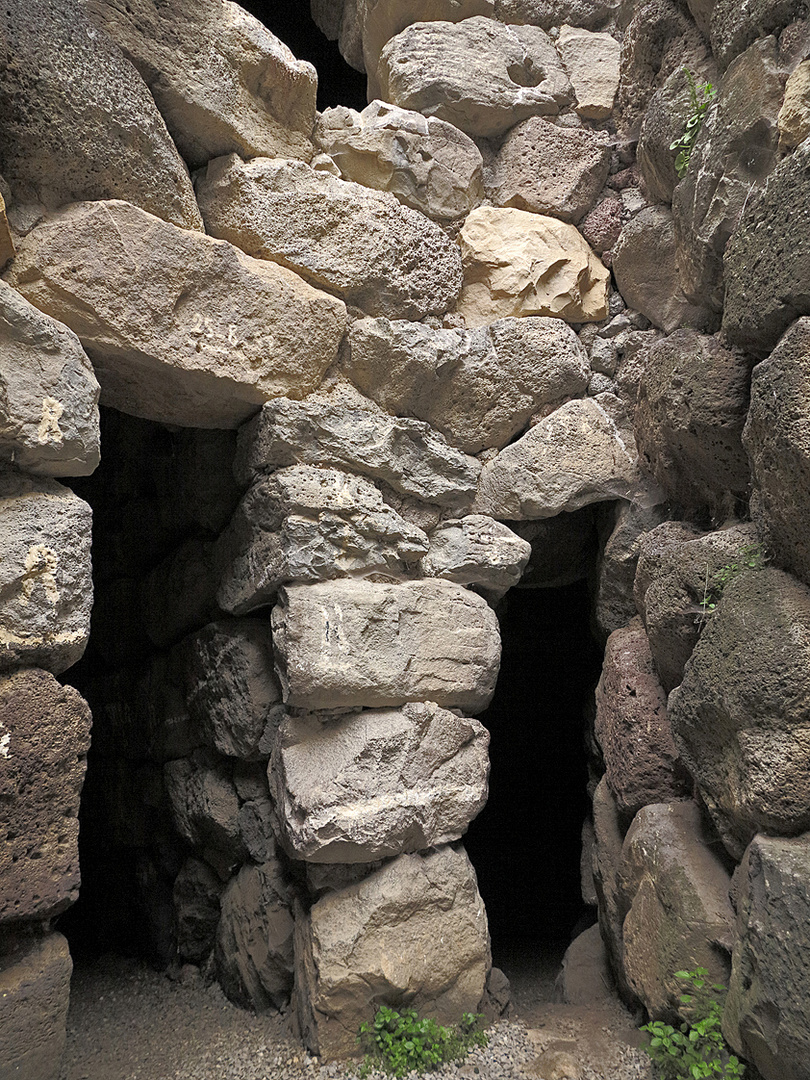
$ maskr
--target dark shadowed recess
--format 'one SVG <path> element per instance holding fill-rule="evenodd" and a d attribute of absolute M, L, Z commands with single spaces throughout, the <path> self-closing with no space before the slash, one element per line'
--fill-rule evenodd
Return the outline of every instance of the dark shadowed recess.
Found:
<path fill-rule="evenodd" d="M 366 76 L 349 66 L 340 54 L 337 42 L 329 42 L 311 19 L 308 0 L 240 0 L 241 5 L 258 19 L 290 48 L 297 58 L 308 61 L 314 65 L 318 73 L 318 91 L 317 108 L 321 110 L 343 104 L 361 111 L 366 105 Z"/>
<path fill-rule="evenodd" d="M 490 797 L 486 808 L 472 824 L 464 842 L 477 873 L 480 891 L 487 907 L 495 964 L 506 964 L 515 951 L 556 950 L 566 945 L 575 926 L 588 916 L 582 900 L 580 880 L 581 827 L 588 811 L 586 743 L 584 713 L 598 677 L 600 656 L 589 627 L 591 601 L 585 581 L 558 588 L 513 588 L 499 610 L 503 647 L 502 663 L 494 700 L 481 719 L 491 733 Z"/>

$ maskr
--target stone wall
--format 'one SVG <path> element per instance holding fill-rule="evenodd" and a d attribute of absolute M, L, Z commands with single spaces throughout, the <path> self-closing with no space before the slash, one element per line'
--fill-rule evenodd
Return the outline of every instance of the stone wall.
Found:
<path fill-rule="evenodd" d="M 704 966 L 729 986 L 725 1037 L 770 1080 L 806 1080 L 810 1028 L 806 922 L 810 886 L 808 444 L 807 156 L 810 152 L 810 21 L 796 0 L 501 0 L 311 0 L 314 21 L 368 77 L 370 106 L 315 113 L 316 72 L 234 3 L 11 0 L 0 17 L 0 485 L 0 793 L 0 1046 L 0 1077 L 56 1077 L 69 993 L 68 945 L 52 924 L 78 897 L 77 812 L 89 743 L 90 709 L 64 678 L 79 682 L 95 713 L 88 799 L 121 866 L 156 960 L 204 967 L 235 1001 L 256 1009 L 295 1007 L 308 1047 L 328 1058 L 353 1052 L 355 1031 L 378 1003 L 410 1003 L 447 1021 L 487 1003 L 492 967 L 485 912 L 460 838 L 487 799 L 487 732 L 476 718 L 492 698 L 500 660 L 496 603 L 523 575 L 535 588 L 561 581 L 601 525 L 593 611 L 606 651 L 591 734 L 592 812 L 585 896 L 598 898 L 600 933 L 622 994 L 658 1018 L 678 1013 L 677 969 Z M 717 88 L 682 178 L 671 146 L 694 111 L 686 70 Z"/>

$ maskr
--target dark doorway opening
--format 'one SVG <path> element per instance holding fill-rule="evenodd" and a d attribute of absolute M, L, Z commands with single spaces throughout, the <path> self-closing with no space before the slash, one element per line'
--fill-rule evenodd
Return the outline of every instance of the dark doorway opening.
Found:
<path fill-rule="evenodd" d="M 499 612 L 503 645 L 502 664 L 493 703 L 479 718 L 491 732 L 490 796 L 486 807 L 463 839 L 478 876 L 479 887 L 487 909 L 495 963 L 507 966 L 509 956 L 565 949 L 575 926 L 588 914 L 582 899 L 580 869 L 582 826 L 588 811 L 585 710 L 599 676 L 600 652 L 590 632 L 591 597 L 585 580 L 559 588 L 515 588 L 506 597 Z"/>

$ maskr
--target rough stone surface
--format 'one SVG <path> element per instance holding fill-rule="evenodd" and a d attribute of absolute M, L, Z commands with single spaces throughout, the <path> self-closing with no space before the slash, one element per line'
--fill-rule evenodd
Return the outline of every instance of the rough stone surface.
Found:
<path fill-rule="evenodd" d="M 553 218 L 512 208 L 479 207 L 470 213 L 460 234 L 464 273 L 464 285 L 456 308 L 470 326 L 483 326 L 503 317 L 535 315 L 562 318 L 570 322 L 600 321 L 607 316 L 607 293 L 610 274 L 575 227 Z"/>
<path fill-rule="evenodd" d="M 552 517 L 562 511 L 576 510 L 589 504 L 626 496 L 637 479 L 635 447 L 627 444 L 612 419 L 596 399 L 578 399 L 565 404 L 532 427 L 526 435 L 503 450 L 483 468 L 474 507 L 477 512 L 512 520 Z"/>
<path fill-rule="evenodd" d="M 337 351 L 346 321 L 342 302 L 315 290 L 289 270 L 247 257 L 230 245 L 174 227 L 124 202 L 80 203 L 48 218 L 24 239 L 9 275 L 10 281 L 37 307 L 72 327 L 89 354 L 102 387 L 102 403 L 147 419 L 200 428 L 235 428 L 268 399 L 283 394 L 302 395 L 314 389 Z"/>
<path fill-rule="evenodd" d="M 342 370 L 362 392 L 390 412 L 415 416 L 443 433 L 450 443 L 473 455 L 490 446 L 502 447 L 525 426 L 535 411 L 584 392 L 589 374 L 587 355 L 572 330 L 560 320 L 534 317 L 519 319 L 502 319 L 489 326 L 472 330 L 434 329 L 424 325 L 380 319 L 355 320 L 349 332 L 350 354 L 342 356 Z"/>
<path fill-rule="evenodd" d="M 271 794 L 280 814 L 283 836 L 294 858 L 327 863 L 365 863 L 458 840 L 483 807 L 487 797 L 489 733 L 478 721 L 459 717 L 431 703 L 413 703 L 396 710 L 368 710 L 324 723 L 316 716 L 287 717 L 280 726 L 268 772 Z"/>
<path fill-rule="evenodd" d="M 443 437 L 422 422 L 403 418 L 393 418 L 358 396 L 344 404 L 340 399 L 314 398 L 299 402 L 284 398 L 268 403 L 259 415 L 240 431 L 236 467 L 237 476 L 245 483 L 270 468 L 304 464 L 352 469 L 387 483 L 397 492 L 451 507 L 465 506 L 472 500 L 481 465 L 474 459 L 447 445 Z"/>
<path fill-rule="evenodd" d="M 581 223 L 581 233 L 597 254 L 607 256 L 618 240 L 621 233 L 623 220 L 623 205 L 620 198 L 615 196 L 602 199 Z M 609 260 L 606 256 L 606 265 Z"/>
<path fill-rule="evenodd" d="M 622 0 L 495 0 L 495 13 L 497 18 L 506 23 L 527 24 L 537 25 L 548 30 L 568 24 L 589 29 L 597 29 L 608 23 L 621 7 Z"/>
<path fill-rule="evenodd" d="M 705 967 L 710 983 L 728 984 L 734 915 L 729 898 L 730 877 L 723 862 L 712 848 L 716 843 L 702 821 L 699 807 L 690 801 L 648 805 L 635 818 L 624 841 L 620 885 L 629 909 L 623 927 L 624 964 L 628 980 L 653 1018 L 672 1017 L 683 1009 L 679 999 L 683 989 L 674 972 Z"/>
<path fill-rule="evenodd" d="M 810 313 L 810 298 L 804 284 L 810 274 L 810 239 L 804 229 L 796 229 L 795 206 L 804 205 L 810 195 L 810 142 L 806 141 L 777 165 L 767 180 L 760 199 L 746 208 L 726 249 L 724 260 L 726 284 L 723 329 L 730 341 L 758 357 L 767 355 L 793 320 L 799 316 Z"/>
<path fill-rule="evenodd" d="M 477 1011 L 491 964 L 486 916 L 472 867 L 464 851 L 445 847 L 428 853 L 402 855 L 358 883 L 323 896 L 296 925 L 296 959 L 300 1025 L 309 1049 L 327 1059 L 356 1054 L 356 1034 L 361 1022 L 372 1018 L 377 1007 L 388 1000 L 405 1000 L 422 1015 L 432 1015 L 441 1024 L 455 1023 L 464 1011 Z"/>
<path fill-rule="evenodd" d="M 1 271 L 14 255 L 16 250 L 13 238 L 11 234 L 10 228 L 6 212 L 6 201 L 1 191 L 0 194 L 0 269 Z"/>
<path fill-rule="evenodd" d="M 93 591 L 90 560 L 91 511 L 89 506 L 61 484 L 46 478 L 35 480 L 10 474 L 0 481 L 0 584 L 0 669 L 18 666 L 39 666 L 58 674 L 76 662 L 84 652 L 90 632 L 90 613 Z"/>
<path fill-rule="evenodd" d="M 789 76 L 785 89 L 784 100 L 778 116 L 779 149 L 793 149 L 806 139 L 810 133 L 810 60 L 803 60 Z"/>
<path fill-rule="evenodd" d="M 768 546 L 778 563 L 792 572 L 806 583 L 810 585 L 810 541 L 806 526 L 808 511 L 808 478 L 810 474 L 810 384 L 807 379 L 807 362 L 810 355 L 810 319 L 802 318 L 790 327 L 768 359 L 755 367 L 751 390 L 751 405 L 744 435 L 744 444 L 750 459 L 757 498 L 752 509 L 754 518 L 766 533 Z"/>
<path fill-rule="evenodd" d="M 318 286 L 326 288 L 370 314 L 418 320 L 428 314 L 443 314 L 454 304 L 462 281 L 458 249 L 440 227 L 404 205 L 394 196 L 312 169 L 301 161 L 261 158 L 244 163 L 235 154 L 212 161 L 197 182 L 197 194 L 208 232 L 233 243 L 250 255 L 287 266 Z"/>
<path fill-rule="evenodd" d="M 79 888 L 78 823 L 79 798 L 84 778 L 91 720 L 88 705 L 72 687 L 61 687 L 51 674 L 34 668 L 0 677 L 0 757 L 4 758 L 0 787 L 0 923 L 28 919 L 46 920 L 59 914 L 77 900 Z"/>
<path fill-rule="evenodd" d="M 642 377 L 634 417 L 634 427 L 640 462 L 648 469 L 671 501 L 691 514 L 709 511 L 714 518 L 722 518 L 734 509 L 735 500 L 745 500 L 749 485 L 749 465 L 740 440 L 749 405 L 750 362 L 738 352 L 725 348 L 717 338 L 702 336 L 691 330 L 680 330 L 653 345 Z"/>
<path fill-rule="evenodd" d="M 723 1032 L 734 1048 L 752 1062 L 767 1079 L 802 1080 L 807 1076 L 810 1024 L 808 975 L 810 967 L 806 929 L 810 915 L 810 838 L 786 839 L 757 836 L 752 843 L 741 868 L 744 874 L 737 906 L 739 943 L 735 947 L 730 983 L 723 1016 Z"/>
<path fill-rule="evenodd" d="M 400 106 L 445 120 L 471 136 L 488 138 L 502 134 L 516 123 L 534 115 L 556 114 L 574 98 L 571 84 L 550 38 L 537 26 L 507 26 L 485 17 L 475 16 L 456 24 L 440 21 L 415 23 L 390 40 L 381 53 L 379 65 L 380 96 Z M 470 79 L 470 65 L 474 64 L 476 78 Z"/>
<path fill-rule="evenodd" d="M 348 580 L 288 587 L 280 593 L 280 605 L 273 609 L 273 631 L 279 673 L 287 706 L 309 709 L 398 706 L 410 701 L 433 701 L 442 706 L 481 711 L 492 697 L 500 656 L 500 642 L 496 617 L 482 598 L 449 581 L 429 580 L 392 585 Z"/>
<path fill-rule="evenodd" d="M 596 691 L 595 732 L 604 756 L 607 781 L 621 814 L 633 816 L 645 805 L 675 800 L 688 794 L 687 774 L 679 761 L 668 718 L 666 696 L 655 671 L 647 637 L 640 620 L 636 619 L 628 627 L 614 631 L 608 639 L 601 676 Z"/>
<path fill-rule="evenodd" d="M 670 704 L 670 717 L 675 741 L 728 849 L 738 859 L 756 832 L 794 835 L 810 829 L 810 663 L 810 590 L 780 570 L 767 568 L 740 574 L 730 582 L 693 653 L 681 685 Z"/>
<path fill-rule="evenodd" d="M 511 207 L 552 216 L 576 224 L 593 208 L 607 179 L 610 162 L 610 148 L 604 136 L 587 128 L 562 128 L 540 117 L 533 117 L 513 127 L 507 135 L 498 153 L 488 191 L 494 205 Z"/>
<path fill-rule="evenodd" d="M 293 948 L 294 922 L 291 905 L 292 898 L 277 858 L 259 865 L 245 865 L 228 885 L 222 900 L 222 914 L 217 934 L 215 957 L 218 978 L 227 995 L 238 1004 L 259 1012 L 273 1008 L 280 1009 L 288 1003 L 293 985 Z"/>
<path fill-rule="evenodd" d="M 75 334 L 37 309 L 4 282 L 0 280 L 0 456 L 25 472 L 55 476 L 86 475 L 94 470 L 99 460 L 98 384 L 91 365 Z"/>
<path fill-rule="evenodd" d="M 464 216 L 484 199 L 482 175 L 483 163 L 480 151 L 469 137 L 445 121 L 375 100 L 362 113 L 343 107 L 328 109 L 319 115 L 314 136 L 317 145 L 332 158 L 344 178 L 378 190 L 390 192 L 406 205 L 438 221 L 451 221 Z"/>
<path fill-rule="evenodd" d="M 437 577 L 464 585 L 474 585 L 489 596 L 502 594 L 518 582 L 531 554 L 531 545 L 502 523 L 484 515 L 468 515 L 463 518 L 444 520 L 429 533 L 430 549 L 420 563 L 420 572 L 429 577 Z"/>
<path fill-rule="evenodd" d="M 246 854 L 238 827 L 239 800 L 229 767 L 199 752 L 192 757 L 168 762 L 164 767 L 164 779 L 171 807 L 172 820 L 179 835 L 194 848 L 212 857 L 215 865 L 234 866 L 243 861 Z"/>
<path fill-rule="evenodd" d="M 67 940 L 58 932 L 39 937 L 34 936 L 21 938 L 16 948 L 0 956 L 0 1042 L 4 1051 L 0 1074 L 6 1080 L 57 1080 L 66 1039 L 66 1025 L 72 968 Z"/>
<path fill-rule="evenodd" d="M 710 17 L 710 33 L 712 49 L 721 67 L 726 68 L 730 62 L 758 38 L 771 33 L 777 34 L 795 19 L 806 17 L 808 13 L 807 0 L 749 0 L 742 9 L 736 0 L 716 0 Z"/>
<path fill-rule="evenodd" d="M 609 522 L 610 532 L 600 556 L 597 568 L 598 577 L 596 586 L 595 617 L 598 628 L 605 637 L 626 625 L 637 613 L 633 588 L 642 537 L 667 519 L 667 510 L 663 505 L 644 506 L 622 501 L 618 503 L 614 518 Z"/>
<path fill-rule="evenodd" d="M 89 16 L 107 31 L 142 75 L 181 154 L 191 168 L 198 168 L 214 157 L 235 152 L 245 157 L 280 156 L 310 159 L 313 151 L 309 138 L 314 124 L 317 75 L 312 65 L 296 59 L 287 47 L 238 4 L 220 0 L 203 0 L 190 6 L 179 0 L 136 0 L 123 7 L 114 0 L 84 0 Z"/>
<path fill-rule="evenodd" d="M 592 120 L 602 120 L 612 115 L 614 100 L 619 86 L 621 46 L 619 41 L 608 33 L 594 33 L 579 26 L 562 25 L 556 44 L 557 49 L 571 80 L 576 98 L 576 111 L 581 117 Z"/>
<path fill-rule="evenodd" d="M 106 33 L 95 27 L 76 0 L 65 0 L 56 5 L 47 0 L 15 0 L 7 6 L 0 57 L 0 170 L 19 203 L 40 203 L 51 210 L 69 202 L 88 199 L 124 199 L 183 228 L 201 230 L 202 224 L 188 174 L 146 86 Z"/>
<path fill-rule="evenodd" d="M 298 464 L 257 480 L 246 493 L 226 533 L 219 539 L 219 559 L 225 564 L 218 591 L 218 601 L 224 609 L 239 615 L 273 602 L 280 585 L 288 581 L 311 582 L 376 573 L 404 576 L 407 566 L 416 562 L 427 550 L 428 542 L 423 530 L 410 524 L 384 502 L 380 492 L 370 481 L 333 469 Z"/>
<path fill-rule="evenodd" d="M 565 952 L 562 963 L 562 969 L 557 981 L 557 987 L 563 1002 L 570 1005 L 605 1006 L 615 1000 L 615 989 L 607 952 L 597 923 L 578 935 Z"/>
<path fill-rule="evenodd" d="M 629 1004 L 638 1002 L 638 998 L 627 981 L 624 971 L 623 936 L 623 922 L 628 909 L 620 887 L 623 842 L 628 825 L 622 819 L 604 776 L 594 791 L 593 802 L 594 845 L 592 859 L 593 881 L 598 900 L 598 918 L 600 930 L 617 984 L 623 998 Z"/>
<path fill-rule="evenodd" d="M 178 957 L 188 963 L 201 964 L 207 959 L 213 947 L 221 913 L 221 903 L 224 885 L 213 869 L 204 862 L 191 856 L 183 864 L 175 880 L 173 889 L 174 919 Z"/>

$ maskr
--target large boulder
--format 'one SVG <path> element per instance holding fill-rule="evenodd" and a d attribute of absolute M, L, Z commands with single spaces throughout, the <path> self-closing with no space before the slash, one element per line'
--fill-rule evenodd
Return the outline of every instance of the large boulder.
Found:
<path fill-rule="evenodd" d="M 296 59 L 287 47 L 242 7 L 227 0 L 201 0 L 190 7 L 181 0 L 136 0 L 123 7 L 112 0 L 83 0 L 89 16 L 110 34 L 144 79 L 182 156 L 191 168 L 199 168 L 212 158 L 236 151 L 244 157 L 279 156 L 310 159 L 314 150 L 309 138 L 315 121 L 317 75 L 312 65 Z"/>
<path fill-rule="evenodd" d="M 610 147 L 604 135 L 586 128 L 568 128 L 560 127 L 540 117 L 533 117 L 511 128 L 499 149 L 487 186 L 493 205 L 511 207 L 551 216 L 576 224 L 593 208 L 607 179 L 610 163 Z"/>
<path fill-rule="evenodd" d="M 558 52 L 571 79 L 576 99 L 576 111 L 582 117 L 589 120 L 603 120 L 611 116 L 619 83 L 621 48 L 620 42 L 609 33 L 594 33 L 580 26 L 562 25 L 556 44 Z"/>
<path fill-rule="evenodd" d="M 751 390 L 751 403 L 743 439 L 751 464 L 754 485 L 757 495 L 752 507 L 753 516 L 767 536 L 767 543 L 777 562 L 810 585 L 810 538 L 806 527 L 809 513 L 808 486 L 810 475 L 810 382 L 807 378 L 807 363 L 810 356 L 810 319 L 802 318 L 790 327 L 768 359 L 755 367 Z"/>
<path fill-rule="evenodd" d="M 280 585 L 289 581 L 310 582 L 377 573 L 404 576 L 409 565 L 416 563 L 429 547 L 424 531 L 409 523 L 383 501 L 380 491 L 370 481 L 338 470 L 298 464 L 257 479 L 245 495 L 227 531 L 220 537 L 218 557 L 224 567 L 218 590 L 218 601 L 224 609 L 239 615 L 273 602 Z"/>
<path fill-rule="evenodd" d="M 624 972 L 623 927 L 627 906 L 621 887 L 622 850 L 628 824 L 619 813 L 616 802 L 608 786 L 607 780 L 604 776 L 594 790 L 592 807 L 594 838 L 591 867 L 594 887 L 598 903 L 598 922 L 614 976 L 623 999 L 629 1004 L 638 1005 L 638 998 L 627 982 Z"/>
<path fill-rule="evenodd" d="M 391 413 L 417 417 L 438 430 L 452 443 L 471 455 L 490 447 L 501 447 L 520 432 L 535 412 L 583 392 L 589 376 L 588 356 L 572 330 L 559 319 L 529 317 L 520 319 L 503 319 L 475 330 L 433 329 L 425 325 L 382 319 L 363 319 L 352 322 L 349 338 L 350 350 L 341 357 L 342 370 L 362 392 Z"/>
<path fill-rule="evenodd" d="M 808 5 L 806 0 L 750 0 L 741 8 L 737 0 L 715 0 L 710 19 L 710 34 L 712 49 L 721 67 L 725 69 L 735 57 L 741 53 L 758 38 L 768 34 L 778 34 L 795 19 L 808 17 Z"/>
<path fill-rule="evenodd" d="M 532 551 L 531 545 L 502 523 L 495 521 L 489 516 L 471 514 L 459 519 L 445 519 L 432 529 L 429 535 L 430 548 L 420 563 L 420 572 L 427 577 L 437 577 L 464 585 L 473 585 L 490 598 L 497 597 L 519 582 Z"/>
<path fill-rule="evenodd" d="M 206 754 L 198 752 L 192 758 L 183 758 L 168 762 L 164 767 L 164 780 L 169 801 L 172 821 L 179 836 L 219 870 L 224 868 L 226 873 L 245 860 L 246 853 L 239 828 L 239 799 L 230 767 Z"/>
<path fill-rule="evenodd" d="M 344 331 L 345 313 L 342 301 L 315 290 L 287 269 L 249 258 L 232 245 L 170 225 L 126 202 L 81 202 L 49 217 L 26 237 L 7 277 L 36 306 L 74 329 L 92 360 L 102 388 L 103 404 L 159 422 L 201 428 L 235 428 L 270 398 L 284 394 L 302 395 L 314 389 L 335 355 Z"/>
<path fill-rule="evenodd" d="M 79 799 L 85 773 L 91 719 L 88 705 L 72 687 L 62 687 L 51 674 L 35 668 L 0 676 L 0 755 L 4 760 L 0 792 L 0 828 L 5 839 L 0 852 L 0 924 L 28 919 L 46 920 L 59 914 L 78 899 L 79 884 L 78 821 Z"/>
<path fill-rule="evenodd" d="M 620 878 L 623 900 L 628 909 L 623 926 L 624 969 L 629 982 L 653 1019 L 672 1019 L 683 1012 L 683 986 L 675 972 L 706 967 L 708 982 L 728 984 L 734 915 L 729 896 L 730 874 L 715 849 L 716 842 L 702 820 L 700 808 L 692 801 L 649 805 L 638 812 L 624 840 Z"/>
<path fill-rule="evenodd" d="M 471 864 L 463 851 L 445 847 L 422 854 L 404 854 L 354 885 L 324 894 L 296 924 L 296 979 L 300 1025 L 306 1043 L 312 1051 L 327 1059 L 355 1055 L 357 1030 L 383 1004 L 398 1005 L 403 1002 L 443 1024 L 455 1024 L 463 1012 L 478 1012 L 491 962 L 486 915 Z"/>
<path fill-rule="evenodd" d="M 769 568 L 740 573 L 728 584 L 686 668 L 682 684 L 670 700 L 670 718 L 675 741 L 728 850 L 738 859 L 756 832 L 795 835 L 810 829 L 810 757 L 801 751 L 810 735 L 810 590 L 780 570 Z"/>
<path fill-rule="evenodd" d="M 275 468 L 299 464 L 346 468 L 384 482 L 400 493 L 455 508 L 464 507 L 472 501 L 481 466 L 479 462 L 448 445 L 444 438 L 425 423 L 406 418 L 393 418 L 367 399 L 356 393 L 352 396 L 314 395 L 301 403 L 285 397 L 268 403 L 256 417 L 241 429 L 235 468 L 237 477 L 246 485 L 259 475 Z"/>
<path fill-rule="evenodd" d="M 88 358 L 75 334 L 55 320 L 42 313 L 4 282 L 0 280 L 0 457 L 28 473 L 61 476 L 88 475 L 99 463 L 99 386 Z"/>
<path fill-rule="evenodd" d="M 279 814 L 283 837 L 294 858 L 326 863 L 365 863 L 407 852 L 413 852 L 458 840 L 486 803 L 487 793 L 489 732 L 476 720 L 462 718 L 429 702 L 408 704 L 397 710 L 368 710 L 324 723 L 316 716 L 288 716 L 280 725 L 268 772 L 271 793 Z"/>
<path fill-rule="evenodd" d="M 723 1033 L 732 1046 L 758 1068 L 765 1080 L 805 1080 L 808 1074 L 810 1018 L 810 961 L 806 931 L 810 914 L 810 836 L 791 839 L 756 836 L 740 868 L 743 877 L 737 904 L 737 943 L 734 950 L 731 978 L 723 1015 Z"/>
<path fill-rule="evenodd" d="M 66 1039 L 66 1027 L 72 967 L 67 940 L 58 932 L 41 936 L 23 936 L 0 955 L 0 1044 L 3 1048 L 0 1075 L 5 1080 L 58 1080 Z"/>
<path fill-rule="evenodd" d="M 476 512 L 513 520 L 551 517 L 563 511 L 575 510 L 590 504 L 626 496 L 637 481 L 637 460 L 634 447 L 628 446 L 613 420 L 598 401 L 589 398 L 569 401 L 533 426 L 522 438 L 508 446 L 483 467 L 474 506 Z"/>
<path fill-rule="evenodd" d="M 4 32 L 0 44 L 0 171 L 13 191 L 16 203 L 39 203 L 49 210 L 77 200 L 124 199 L 183 228 L 201 230 L 202 223 L 187 170 L 174 145 L 146 85 L 109 36 L 91 22 L 78 0 L 65 0 L 56 5 L 47 0 L 11 0 L 4 12 Z"/>
<path fill-rule="evenodd" d="M 483 326 L 504 317 L 536 315 L 561 318 L 571 322 L 600 321 L 608 316 L 607 302 L 610 273 L 574 226 L 554 218 L 512 208 L 481 207 L 472 211 L 466 220 L 459 237 L 463 259 L 464 283 L 457 309 L 469 326 Z"/>
<path fill-rule="evenodd" d="M 213 160 L 197 180 L 197 193 L 208 233 L 231 242 L 251 255 L 292 268 L 315 285 L 329 289 L 370 314 L 418 320 L 428 314 L 443 314 L 454 304 L 462 282 L 458 249 L 439 226 L 403 204 L 394 196 L 312 169 L 301 161 L 260 157 L 244 163 L 236 154 Z"/>
<path fill-rule="evenodd" d="M 534 26 L 507 26 L 479 15 L 459 22 L 416 22 L 390 40 L 381 53 L 379 65 L 380 97 L 400 106 L 443 119 L 471 136 L 488 138 L 502 134 L 519 121 L 534 115 L 556 114 L 573 99 L 572 86 L 552 42 L 543 30 Z M 475 79 L 469 77 L 474 64 Z"/>
<path fill-rule="evenodd" d="M 40 666 L 58 675 L 82 657 L 89 637 L 93 589 L 91 571 L 91 508 L 68 489 L 50 478 L 35 480 L 9 473 L 0 479 L 0 584 L 0 670 L 20 666 Z"/>
<path fill-rule="evenodd" d="M 338 709 L 355 706 L 388 707 L 415 701 L 432 701 L 442 706 L 480 712 L 491 701 L 500 658 L 500 642 L 497 619 L 484 599 L 452 582 L 431 579 L 394 585 L 351 580 L 287 587 L 279 595 L 280 605 L 273 609 L 274 642 L 286 705 L 306 709 Z"/>
<path fill-rule="evenodd" d="M 332 158 L 345 179 L 394 195 L 403 203 L 437 221 L 452 221 L 464 216 L 484 199 L 482 178 L 483 164 L 481 153 L 471 138 L 452 125 L 435 117 L 428 117 L 375 99 L 360 113 L 342 106 L 326 110 L 319 114 L 314 136 L 317 145 Z"/>

